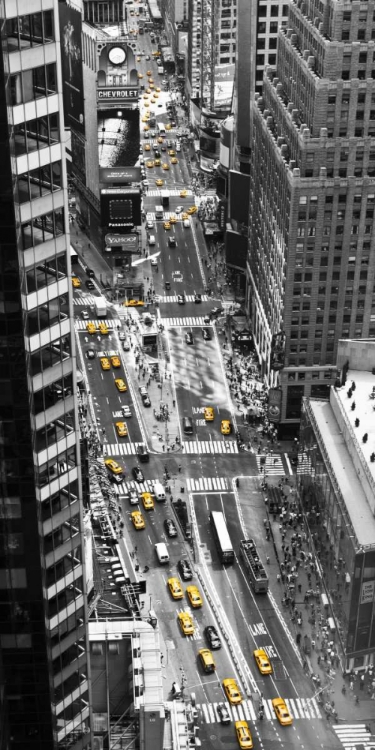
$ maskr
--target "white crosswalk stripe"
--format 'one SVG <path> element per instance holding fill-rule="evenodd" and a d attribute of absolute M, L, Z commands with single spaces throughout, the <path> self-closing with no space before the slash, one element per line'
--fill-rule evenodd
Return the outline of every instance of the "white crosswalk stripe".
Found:
<path fill-rule="evenodd" d="M 162 318 L 162 322 L 164 326 L 171 327 L 181 326 L 182 327 L 210 327 L 211 324 L 205 323 L 203 315 L 199 317 L 182 317 Z"/>
<path fill-rule="evenodd" d="M 322 718 L 320 711 L 315 699 L 287 699 L 286 703 L 292 716 L 293 720 L 307 719 L 309 720 Z M 261 721 L 258 716 L 256 708 L 251 700 L 245 700 L 240 704 L 234 707 L 228 703 L 225 704 L 231 717 L 232 721 L 242 720 Z M 220 718 L 217 712 L 217 703 L 202 703 L 197 705 L 197 708 L 201 710 L 203 722 L 208 723 L 220 722 Z M 271 699 L 263 700 L 264 710 L 264 720 L 276 721 L 276 717 L 273 708 Z M 307 707 L 312 707 L 311 712 Z M 350 747 L 346 744 L 345 747 Z"/>
<path fill-rule="evenodd" d="M 267 475 L 285 475 L 285 470 L 281 458 L 279 454 L 273 454 L 271 455 L 256 455 L 256 460 L 259 472 L 259 473 L 263 473 Z"/>
<path fill-rule="evenodd" d="M 210 478 L 202 477 L 198 479 L 187 478 L 187 485 L 188 491 L 193 492 L 216 491 L 225 491 L 230 489 L 227 477 L 219 478 L 214 477 Z"/>
<path fill-rule="evenodd" d="M 161 189 L 157 190 L 153 190 L 148 190 L 147 195 L 152 197 L 156 197 L 160 196 L 161 192 L 162 192 Z M 170 197 L 180 197 L 180 190 L 168 190 Z M 194 194 L 192 191 L 187 189 L 187 197 Z M 149 214 L 149 212 L 147 212 L 147 217 Z M 189 207 L 187 203 L 187 208 Z"/>
<path fill-rule="evenodd" d="M 85 297 L 74 297 L 73 300 L 73 305 L 90 306 L 94 305 L 97 298 L 91 295 L 89 295 Z"/>
<path fill-rule="evenodd" d="M 179 300 L 178 299 L 177 295 L 165 295 L 167 296 L 158 295 L 158 302 L 161 303 L 167 303 L 176 302 Z M 185 298 L 186 302 L 194 302 L 194 295 L 186 295 Z M 208 301 L 209 299 L 208 295 L 206 295 L 202 294 L 202 302 Z"/>
<path fill-rule="evenodd" d="M 135 455 L 138 448 L 140 444 L 131 442 L 124 442 L 120 443 L 110 444 L 105 443 L 103 446 L 103 451 L 104 455 L 109 456 L 131 455 Z"/>
<path fill-rule="evenodd" d="M 86 330 L 87 323 L 92 322 L 98 329 L 99 323 L 104 323 L 108 329 L 112 329 L 117 328 L 119 321 L 118 319 L 110 319 L 104 320 L 106 319 L 95 320 L 91 319 L 87 321 L 75 320 L 75 326 L 76 330 Z"/>
<path fill-rule="evenodd" d="M 239 451 L 238 446 L 236 441 L 223 440 L 213 441 L 200 441 L 197 440 L 193 441 L 187 441 L 182 443 L 182 450 L 184 454 L 205 454 L 209 453 L 213 454 L 224 453 L 228 454 L 229 453 L 237 454 Z"/>
<path fill-rule="evenodd" d="M 364 724 L 342 724 L 338 725 L 333 725 L 333 729 L 345 749 L 350 750 L 358 743 L 362 745 L 365 750 L 372 750 L 375 745 L 374 740 L 372 740 L 373 735 L 370 732 L 368 727 Z"/>
<path fill-rule="evenodd" d="M 140 483 L 131 480 L 113 484 L 114 492 L 119 495 L 125 494 L 131 490 L 135 490 L 139 493 L 147 492 L 152 493 L 155 484 L 157 480 L 147 480 L 147 478 L 144 482 Z"/>

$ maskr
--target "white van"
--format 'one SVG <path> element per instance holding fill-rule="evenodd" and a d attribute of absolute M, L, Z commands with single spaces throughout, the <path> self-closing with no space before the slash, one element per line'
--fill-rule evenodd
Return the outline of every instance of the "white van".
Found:
<path fill-rule="evenodd" d="M 154 496 L 155 494 L 155 498 L 158 502 L 162 502 L 166 500 L 166 496 L 165 489 L 161 483 L 157 481 L 154 485 L 153 490 Z"/>
<path fill-rule="evenodd" d="M 190 221 L 189 219 L 185 219 L 184 218 L 183 223 L 184 228 L 189 228 L 190 226 Z"/>
<path fill-rule="evenodd" d="M 167 547 L 165 543 L 163 542 L 155 544 L 155 550 L 160 564 L 165 564 L 169 562 L 169 555 Z"/>
<path fill-rule="evenodd" d="M 148 242 L 149 246 L 154 246 L 156 243 L 155 236 L 153 235 L 149 235 Z"/>

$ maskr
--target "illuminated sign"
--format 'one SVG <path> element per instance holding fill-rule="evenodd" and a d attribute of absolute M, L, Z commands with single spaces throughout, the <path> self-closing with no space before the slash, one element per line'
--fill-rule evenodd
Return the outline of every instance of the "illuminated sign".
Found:
<path fill-rule="evenodd" d="M 99 180 L 103 183 L 117 183 L 119 184 L 133 182 L 139 182 L 141 178 L 141 171 L 140 167 L 113 167 L 111 168 L 99 168 Z"/>
<path fill-rule="evenodd" d="M 109 87 L 103 87 L 97 89 L 97 101 L 123 101 L 129 99 L 138 100 L 138 88 L 130 87 L 117 88 Z"/>

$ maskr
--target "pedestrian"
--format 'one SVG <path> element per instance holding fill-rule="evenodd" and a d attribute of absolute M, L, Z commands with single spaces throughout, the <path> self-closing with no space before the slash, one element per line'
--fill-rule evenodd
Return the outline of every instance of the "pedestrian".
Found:
<path fill-rule="evenodd" d="M 181 463 L 178 467 L 179 474 L 181 471 L 181 467 L 182 469 L 181 465 Z"/>

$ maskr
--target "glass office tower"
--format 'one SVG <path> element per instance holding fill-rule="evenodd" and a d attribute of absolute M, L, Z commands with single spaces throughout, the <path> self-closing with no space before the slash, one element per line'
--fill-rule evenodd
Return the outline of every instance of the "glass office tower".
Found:
<path fill-rule="evenodd" d="M 77 425 L 75 360 L 72 318 L 66 178 L 62 139 L 63 127 L 58 7 L 57 0 L 4 0 L 0 6 L 2 53 L 0 57 L 0 128 L 1 148 L 0 171 L 0 327 L 0 525 L 0 642 L 4 692 L 10 747 L 23 749 L 89 747 L 90 740 L 85 595 L 79 453 Z"/>

